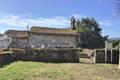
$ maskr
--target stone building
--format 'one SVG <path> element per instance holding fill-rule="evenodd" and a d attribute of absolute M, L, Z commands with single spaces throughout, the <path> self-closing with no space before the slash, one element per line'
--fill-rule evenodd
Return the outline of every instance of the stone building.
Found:
<path fill-rule="evenodd" d="M 5 32 L 0 38 L 0 48 L 10 48 L 8 47 L 13 48 L 24 48 L 26 44 L 28 35 L 27 36 L 27 31 L 13 30 L 9 30 Z"/>
<path fill-rule="evenodd" d="M 29 44 L 31 47 L 40 48 L 58 48 L 69 47 L 74 48 L 72 47 L 77 47 L 77 32 L 75 30 L 67 29 L 50 28 L 38 27 L 33 27 L 30 29 L 30 33 L 31 33 L 29 37 Z"/>
<path fill-rule="evenodd" d="M 28 46 L 32 48 L 66 48 L 64 47 L 68 48 L 72 48 L 77 47 L 78 43 L 77 42 L 77 32 L 75 30 L 69 29 L 52 28 L 38 27 L 34 27 L 36 26 L 32 27 L 31 27 L 29 31 L 12 30 L 9 30 L 5 32 L 2 36 L 1 38 L 0 36 L 0 48 L 9 48 L 7 47 L 14 48 L 24 48 Z"/>

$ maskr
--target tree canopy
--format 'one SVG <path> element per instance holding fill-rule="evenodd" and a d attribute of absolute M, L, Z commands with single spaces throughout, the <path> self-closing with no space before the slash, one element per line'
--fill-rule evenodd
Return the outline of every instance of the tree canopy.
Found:
<path fill-rule="evenodd" d="M 96 48 L 103 48 L 104 46 L 104 42 L 107 38 L 107 36 L 103 37 L 101 34 L 102 29 L 100 27 L 99 23 L 93 18 L 92 18 L 86 17 L 88 18 L 84 18 L 80 19 L 82 20 L 78 19 L 76 21 L 75 29 L 78 31 L 79 35 L 78 39 L 79 45 L 80 47 L 93 49 Z"/>
<path fill-rule="evenodd" d="M 87 32 L 92 31 L 97 33 L 101 33 L 102 28 L 101 30 L 99 23 L 93 18 L 86 17 L 88 18 L 82 18 L 81 21 L 78 19 L 77 18 L 76 26 L 76 30 L 78 30 L 80 32 Z"/>

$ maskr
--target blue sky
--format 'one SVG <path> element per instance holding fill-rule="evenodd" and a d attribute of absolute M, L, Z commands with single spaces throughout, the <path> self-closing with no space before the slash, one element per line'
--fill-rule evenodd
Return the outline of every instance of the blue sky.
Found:
<path fill-rule="evenodd" d="M 101 26 L 102 30 L 103 28 L 102 35 L 108 35 L 111 37 L 120 37 L 120 20 L 116 17 L 118 17 L 116 14 L 115 4 L 114 0 L 0 0 L 0 33 L 4 33 L 5 30 L 12 29 L 16 29 L 25 30 L 28 23 L 31 26 L 55 27 L 66 28 L 70 26 L 69 21 L 69 20 L 71 16 L 75 16 L 76 18 L 89 17 L 93 17 L 98 21 Z"/>

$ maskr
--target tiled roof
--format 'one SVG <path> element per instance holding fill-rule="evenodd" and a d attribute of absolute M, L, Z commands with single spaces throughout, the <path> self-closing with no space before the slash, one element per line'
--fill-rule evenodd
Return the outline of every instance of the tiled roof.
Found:
<path fill-rule="evenodd" d="M 5 34 L 6 34 L 10 37 L 14 37 L 12 38 L 16 37 L 21 38 L 29 36 L 27 35 L 27 31 L 17 30 L 9 30 L 4 33 Z"/>
<path fill-rule="evenodd" d="M 77 34 L 76 30 L 67 29 L 59 28 L 53 28 L 39 27 L 33 26 L 30 30 L 31 32 L 36 33 L 49 34 L 62 34 L 73 35 L 77 35 Z"/>
<path fill-rule="evenodd" d="M 77 32 L 74 30 L 68 29 L 54 28 L 38 27 L 33 26 L 35 27 L 30 28 L 30 33 L 44 34 L 57 34 L 70 35 L 77 35 Z M 24 30 L 9 30 L 7 31 L 3 34 L 7 34 L 9 38 L 10 37 L 14 37 L 12 38 L 16 37 L 19 38 L 24 38 L 28 37 L 28 33 L 27 30 L 23 31 Z"/>

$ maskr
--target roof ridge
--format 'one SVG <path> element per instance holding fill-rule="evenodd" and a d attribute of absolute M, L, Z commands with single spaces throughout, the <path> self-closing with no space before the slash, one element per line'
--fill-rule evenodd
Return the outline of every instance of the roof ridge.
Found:
<path fill-rule="evenodd" d="M 35 28 L 39 29 L 37 28 L 42 29 L 55 29 L 64 30 L 68 30 L 70 28 L 58 28 L 46 27 L 41 27 L 37 26 L 33 26 L 29 29 L 35 29 Z"/>
<path fill-rule="evenodd" d="M 28 30 L 15 30 L 9 29 L 11 30 L 8 30 L 5 32 L 10 31 L 18 31 L 23 32 Z"/>
<path fill-rule="evenodd" d="M 32 26 L 30 29 L 31 32 L 38 33 L 51 34 L 71 34 L 76 35 L 77 33 L 77 31 L 75 30 L 73 30 L 69 28 L 52 28 L 42 27 L 38 27 Z"/>

